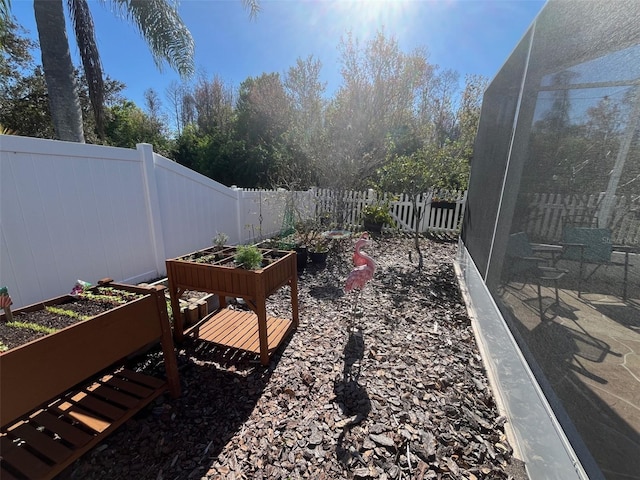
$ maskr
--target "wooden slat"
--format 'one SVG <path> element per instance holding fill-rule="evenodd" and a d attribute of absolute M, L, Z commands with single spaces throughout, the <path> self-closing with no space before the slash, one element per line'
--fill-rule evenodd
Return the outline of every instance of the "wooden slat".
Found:
<path fill-rule="evenodd" d="M 268 343 L 270 352 L 276 348 L 284 337 L 291 323 L 290 321 L 269 317 L 267 322 L 268 330 Z M 252 343 L 248 345 L 248 350 L 253 351 L 259 351 L 259 340 L 256 334 L 256 336 L 252 338 Z"/>
<path fill-rule="evenodd" d="M 246 337 L 252 335 L 254 331 L 257 332 L 257 317 L 252 313 L 229 310 L 224 310 L 211 318 L 204 326 L 200 333 L 200 338 L 218 344 L 238 348 L 245 343 Z M 252 327 L 255 322 L 255 328 Z"/>
<path fill-rule="evenodd" d="M 0 478 L 3 480 L 19 480 L 12 473 L 7 470 L 6 470 L 4 465 L 0 463 Z"/>
<path fill-rule="evenodd" d="M 224 310 L 216 315 L 203 325 L 200 331 L 200 338 L 205 339 L 216 339 L 216 342 L 225 345 L 235 345 L 238 340 L 247 334 L 246 329 L 251 325 L 243 318 L 246 314 L 242 312 L 230 310 Z"/>
<path fill-rule="evenodd" d="M 131 395 L 133 395 L 141 399 L 145 398 L 153 394 L 155 390 L 123 379 L 115 376 L 108 380 L 107 384 Z"/>
<path fill-rule="evenodd" d="M 63 439 L 76 447 L 81 447 L 90 441 L 93 437 L 92 435 L 56 417 L 47 411 L 41 411 L 31 417 L 34 422 L 57 434 Z"/>
<path fill-rule="evenodd" d="M 120 418 L 113 421 L 108 421 L 74 403 L 72 399 L 87 406 L 87 399 L 92 399 L 90 407 L 104 410 L 107 403 L 91 396 L 88 388 L 52 403 L 47 410 L 41 410 L 33 414 L 28 423 L 20 422 L 6 429 L 7 433 L 2 435 L 2 480 L 13 478 L 12 471 L 21 477 L 51 479 L 84 453 L 95 446 L 104 436 L 117 428 L 166 389 L 166 382 L 160 382 L 161 387 L 154 390 L 139 385 L 130 380 L 115 377 L 105 376 L 105 381 L 125 384 L 129 387 L 133 386 L 152 393 L 141 399 L 137 399 L 136 408 L 121 410 Z M 155 380 L 150 382 L 146 375 L 142 376 L 134 372 L 129 372 L 131 376 L 150 384 L 156 384 Z M 18 438 L 23 442 L 19 448 L 10 438 Z M 63 441 L 52 440 L 52 433 L 59 436 Z M 82 427 L 93 430 L 94 434 L 87 433 Z M 71 424 L 64 419 L 74 420 L 79 423 Z M 51 459 L 51 465 L 41 459 Z M 46 432 L 39 431 L 39 427 L 44 427 Z M 67 442 L 73 447 L 66 447 Z"/>
<path fill-rule="evenodd" d="M 34 449 L 55 463 L 61 462 L 68 458 L 73 454 L 73 450 L 64 445 L 59 441 L 55 440 L 45 433 L 38 430 L 31 423 L 22 423 L 18 426 L 11 429 L 10 434 L 13 437 L 18 438 L 26 442 L 29 447 Z"/>
<path fill-rule="evenodd" d="M 2 453 L 2 460 L 20 473 L 28 478 L 41 478 L 49 471 L 50 466 L 25 448 L 19 447 L 6 436 L 0 437 L 0 450 Z"/>
<path fill-rule="evenodd" d="M 128 369 L 124 369 L 117 372 L 117 375 L 125 378 L 135 382 L 141 385 L 149 388 L 155 390 L 164 386 L 166 383 L 165 381 L 158 378 L 143 374 Z"/>
<path fill-rule="evenodd" d="M 60 412 L 65 414 L 84 425 L 98 433 L 103 433 L 112 423 L 104 419 L 91 412 L 80 407 L 79 406 L 67 401 L 62 401 L 54 407 L 60 411 Z"/>
<path fill-rule="evenodd" d="M 86 392 L 78 392 L 69 398 L 71 401 L 81 407 L 100 415 L 111 421 L 117 420 L 123 416 L 126 410 L 95 397 Z"/>
<path fill-rule="evenodd" d="M 94 383 L 85 389 L 94 395 L 115 404 L 128 408 L 135 408 L 139 403 L 139 399 L 126 394 L 126 393 L 111 388 L 107 385 L 99 383 Z"/>
<path fill-rule="evenodd" d="M 258 354 L 260 353 L 257 316 L 251 312 L 245 312 L 229 310 L 224 310 L 212 316 L 200 326 L 198 339 L 232 348 L 243 350 Z M 277 348 L 290 330 L 292 322 L 289 320 L 267 317 L 268 343 L 270 352 Z"/>

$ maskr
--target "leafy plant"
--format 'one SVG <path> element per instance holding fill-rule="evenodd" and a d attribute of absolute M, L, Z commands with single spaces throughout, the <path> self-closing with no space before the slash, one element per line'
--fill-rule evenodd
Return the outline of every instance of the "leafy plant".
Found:
<path fill-rule="evenodd" d="M 329 249 L 330 241 L 322 236 L 318 235 L 310 242 L 309 248 L 311 252 L 320 253 L 326 253 Z"/>
<path fill-rule="evenodd" d="M 307 219 L 296 222 L 295 227 L 295 236 L 297 241 L 296 243 L 301 246 L 309 247 L 317 236 L 318 232 L 316 224 L 313 219 Z"/>
<path fill-rule="evenodd" d="M 366 205 L 362 211 L 363 220 L 368 223 L 383 224 L 393 225 L 394 223 L 393 217 L 391 216 L 388 204 Z"/>
<path fill-rule="evenodd" d="M 227 242 L 229 238 L 224 232 L 220 232 L 214 237 L 213 237 L 212 241 L 213 245 L 219 249 L 223 247 Z"/>
<path fill-rule="evenodd" d="M 237 251 L 234 258 L 235 262 L 244 268 L 250 270 L 255 270 L 261 267 L 263 259 L 263 254 L 257 247 L 253 245 L 249 245 L 243 246 L 242 245 L 237 247 Z"/>
<path fill-rule="evenodd" d="M 418 210 L 417 205 L 419 196 L 435 188 L 452 185 L 447 179 L 451 176 L 456 176 L 451 171 L 444 169 L 444 156 L 444 150 L 432 146 L 423 148 L 409 155 L 402 155 L 393 157 L 386 166 L 378 171 L 378 187 L 385 191 L 402 192 L 408 195 L 411 200 L 414 212 L 420 212 L 415 222 L 414 243 L 419 258 L 418 269 L 422 268 L 424 260 L 420 249 L 419 238 L 419 226 L 426 210 Z"/>

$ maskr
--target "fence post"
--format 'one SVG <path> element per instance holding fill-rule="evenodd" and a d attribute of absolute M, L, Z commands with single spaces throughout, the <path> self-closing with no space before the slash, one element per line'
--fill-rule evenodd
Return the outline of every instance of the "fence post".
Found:
<path fill-rule="evenodd" d="M 236 199 L 236 211 L 237 233 L 237 237 L 238 239 L 236 243 L 240 244 L 244 243 L 243 233 L 244 207 L 244 195 L 242 189 L 236 186 L 237 185 L 233 185 L 229 188 L 235 193 Z"/>
<path fill-rule="evenodd" d="M 163 229 L 162 228 L 162 218 L 155 174 L 154 157 L 153 147 L 151 144 L 141 143 L 136 145 L 137 150 L 142 163 L 143 189 L 144 193 L 149 224 L 149 228 L 156 268 L 159 275 L 166 275 L 166 266 L 165 262 L 166 258 Z"/>

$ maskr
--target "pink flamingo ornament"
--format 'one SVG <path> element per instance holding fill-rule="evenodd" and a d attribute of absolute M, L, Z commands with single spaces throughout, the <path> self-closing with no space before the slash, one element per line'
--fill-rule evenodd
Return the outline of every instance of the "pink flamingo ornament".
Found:
<path fill-rule="evenodd" d="M 368 232 L 364 232 L 361 236 L 356 243 L 354 253 L 352 259 L 354 266 L 358 266 L 365 265 L 366 261 L 365 257 L 360 253 L 360 249 L 366 245 L 370 240 Z"/>
<path fill-rule="evenodd" d="M 372 280 L 376 267 L 376 262 L 368 255 L 359 250 L 369 244 L 371 240 L 370 240 L 367 232 L 365 232 L 357 242 L 353 258 L 354 268 L 347 277 L 345 285 L 345 292 L 349 292 L 354 289 L 362 290 L 368 281 Z"/>
<path fill-rule="evenodd" d="M 368 282 L 373 278 L 376 267 L 375 261 L 368 255 L 360 250 L 371 242 L 368 233 L 364 232 L 360 238 L 356 243 L 355 251 L 353 257 L 353 262 L 355 266 L 348 276 L 345 283 L 345 292 L 348 293 L 354 289 L 357 290 L 356 300 L 353 304 L 353 310 L 351 319 L 349 323 L 349 331 L 353 330 L 353 318 L 355 315 L 361 291 Z"/>

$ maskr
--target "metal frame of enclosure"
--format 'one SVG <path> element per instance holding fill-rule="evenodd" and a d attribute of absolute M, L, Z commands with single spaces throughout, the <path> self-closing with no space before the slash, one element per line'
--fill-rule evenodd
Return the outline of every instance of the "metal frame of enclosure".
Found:
<path fill-rule="evenodd" d="M 457 263 L 462 290 L 475 324 L 477 336 L 500 403 L 508 417 L 514 443 L 532 479 L 640 479 L 640 278 L 640 139 L 640 1 L 605 2 L 549 0 L 485 92 L 476 144 Z M 526 258 L 511 249 L 516 233 L 531 254 Z M 541 203 L 552 207 L 540 210 Z"/>

